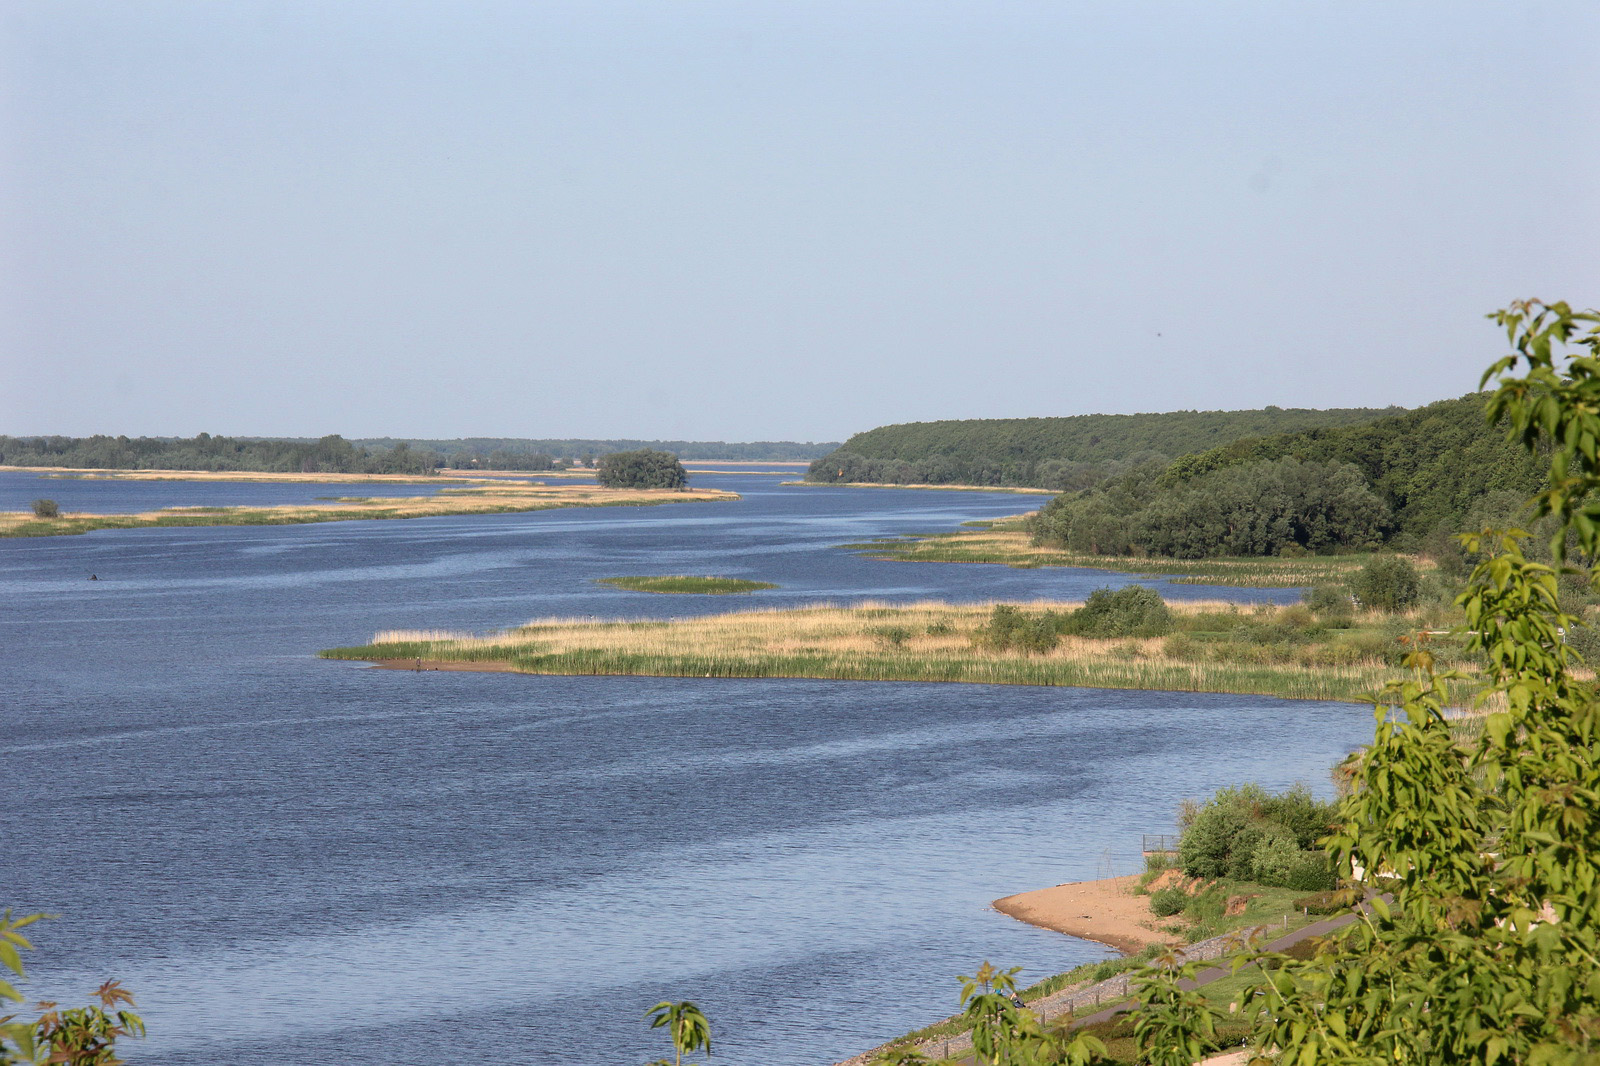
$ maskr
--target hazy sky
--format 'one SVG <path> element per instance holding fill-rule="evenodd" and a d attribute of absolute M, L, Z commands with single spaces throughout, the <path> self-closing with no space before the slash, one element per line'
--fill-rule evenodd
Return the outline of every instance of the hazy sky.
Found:
<path fill-rule="evenodd" d="M 1414 405 L 1468 391 L 1503 345 L 1483 314 L 1520 295 L 1600 304 L 1600 4 L 1438 2 L 874 2 L 239 0 L 4 0 L 0 68 L 4 136 L 0 433 L 603 437 L 832 440 L 880 424 L 927 419 L 1278 406 Z"/>

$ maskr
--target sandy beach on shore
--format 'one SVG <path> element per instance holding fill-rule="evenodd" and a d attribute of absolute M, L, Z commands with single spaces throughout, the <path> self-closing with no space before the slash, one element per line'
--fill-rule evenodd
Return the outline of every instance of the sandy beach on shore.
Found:
<path fill-rule="evenodd" d="M 992 907 L 1004 914 L 1040 927 L 1109 945 L 1126 954 L 1134 954 L 1152 943 L 1170 944 L 1182 942 L 1178 935 L 1162 930 L 1149 908 L 1149 896 L 1133 894 L 1138 874 L 1109 879 L 1068 883 L 1008 896 L 994 901 Z"/>

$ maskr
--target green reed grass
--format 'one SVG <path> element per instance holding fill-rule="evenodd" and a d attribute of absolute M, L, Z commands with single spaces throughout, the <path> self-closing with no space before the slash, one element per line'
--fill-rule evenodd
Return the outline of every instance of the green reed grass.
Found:
<path fill-rule="evenodd" d="M 976 532 L 956 531 L 911 538 L 900 538 L 845 544 L 839 547 L 889 561 L 974 563 L 1007 565 L 1014 568 L 1073 567 L 1100 569 L 1151 576 L 1172 576 L 1175 583 L 1210 584 L 1243 587 L 1290 588 L 1342 582 L 1357 571 L 1372 557 L 1368 554 L 1329 556 L 1216 558 L 1196 560 L 1098 555 L 1032 547 L 1014 526 Z M 994 532 L 1015 532 L 1015 537 L 997 541 Z"/>
<path fill-rule="evenodd" d="M 721 655 L 686 653 L 645 653 L 606 649 L 543 650 L 537 644 L 463 647 L 444 641 L 379 644 L 325 650 L 322 657 L 351 660 L 506 661 L 515 671 L 534 674 L 742 678 L 797 677 L 839 680 L 966 683 L 1232 693 L 1315 700 L 1356 700 L 1379 689 L 1397 673 L 1386 666 L 1369 664 L 1311 669 L 1288 664 L 1180 663 L 1117 659 L 1059 661 L 1046 659 L 927 654 L 887 648 L 879 654 L 821 653 Z"/>

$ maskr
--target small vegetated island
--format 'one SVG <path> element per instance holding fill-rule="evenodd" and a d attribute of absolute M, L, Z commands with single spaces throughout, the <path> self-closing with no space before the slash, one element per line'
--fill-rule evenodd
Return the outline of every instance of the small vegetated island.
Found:
<path fill-rule="evenodd" d="M 1312 699 L 1357 699 L 1399 676 L 1401 663 L 1417 630 L 1439 630 L 1430 644 L 1438 660 L 1471 672 L 1459 640 L 1446 634 L 1452 608 L 1440 598 L 1424 600 L 1425 582 L 1409 562 L 1383 559 L 1368 564 L 1352 581 L 1358 588 L 1397 568 L 1398 595 L 1371 597 L 1358 608 L 1347 591 L 1327 587 L 1302 604 L 1246 608 L 1219 602 L 1169 603 L 1141 584 L 1097 591 L 1084 603 L 876 605 L 742 611 L 686 619 L 615 621 L 549 619 L 490 634 L 402 631 L 379 632 L 368 645 L 324 650 L 322 657 L 410 668 L 422 663 L 441 668 L 550 674 L 715 677 L 808 677 L 844 680 L 956 682 L 1226 692 Z"/>
<path fill-rule="evenodd" d="M 623 576 L 597 579 L 597 583 L 629 591 L 665 594 L 693 594 L 716 595 L 741 594 L 779 588 L 777 584 L 737 578 L 713 576 L 665 575 L 661 576 Z"/>
<path fill-rule="evenodd" d="M 446 486 L 427 496 L 349 496 L 323 502 L 274 506 L 176 507 L 129 514 L 100 514 L 62 511 L 53 499 L 39 499 L 29 512 L 0 512 L 0 537 L 27 537 L 87 533 L 95 530 L 157 527 L 302 524 L 318 522 L 498 514 L 571 507 L 640 506 L 677 502 L 734 500 L 738 494 L 721 490 L 690 490 L 681 464 L 670 454 L 645 450 L 606 456 L 599 461 L 598 485 L 548 483 L 517 478 L 485 478 L 439 475 L 428 478 L 430 484 Z M 84 471 L 89 474 L 147 479 L 177 474 L 216 480 L 350 481 L 415 485 L 418 476 L 394 473 L 320 471 L 284 473 L 261 472 L 187 472 L 140 469 L 133 471 Z"/>

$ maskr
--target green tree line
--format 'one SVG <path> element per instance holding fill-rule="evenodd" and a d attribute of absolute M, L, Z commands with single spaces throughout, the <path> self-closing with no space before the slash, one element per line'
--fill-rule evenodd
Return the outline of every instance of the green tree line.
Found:
<path fill-rule="evenodd" d="M 1011 485 L 1067 490 L 1085 488 L 1142 464 L 1214 448 L 1244 437 L 1289 433 L 1313 427 L 1337 427 L 1371 421 L 1395 410 L 1358 408 L 1321 410 L 1266 408 L 1256 411 L 1181 411 L 1169 413 L 939 421 L 885 426 L 855 435 L 831 453 L 812 463 L 807 479 L 822 482 Z"/>
<path fill-rule="evenodd" d="M 1166 464 L 1146 463 L 1099 485 L 1060 496 L 1041 510 L 1031 526 L 1037 542 L 1097 553 L 1192 558 L 1336 551 L 1384 546 L 1451 551 L 1450 536 L 1458 530 L 1506 520 L 1540 483 L 1540 459 L 1509 443 L 1485 417 L 1485 398 L 1475 393 L 1364 424 L 1243 439 Z"/>
<path fill-rule="evenodd" d="M 602 439 L 538 439 L 473 437 L 452 439 L 403 439 L 413 448 L 434 452 L 443 457 L 446 465 L 457 467 L 476 465 L 499 469 L 549 469 L 545 467 L 501 464 L 517 462 L 515 457 L 541 455 L 573 459 L 646 449 L 669 452 L 695 460 L 765 462 L 809 462 L 838 448 L 838 442 L 819 443 L 783 441 L 727 442 Z M 402 441 L 396 438 L 357 439 L 356 444 L 377 448 L 389 448 Z"/>
<path fill-rule="evenodd" d="M 364 448 L 333 434 L 314 441 L 237 438 L 201 433 L 191 439 L 94 435 L 85 439 L 60 436 L 28 437 L 0 436 L 0 464 L 18 466 L 273 472 L 404 474 L 429 475 L 440 465 L 437 454 L 413 449 L 403 441 L 385 449 Z"/>

